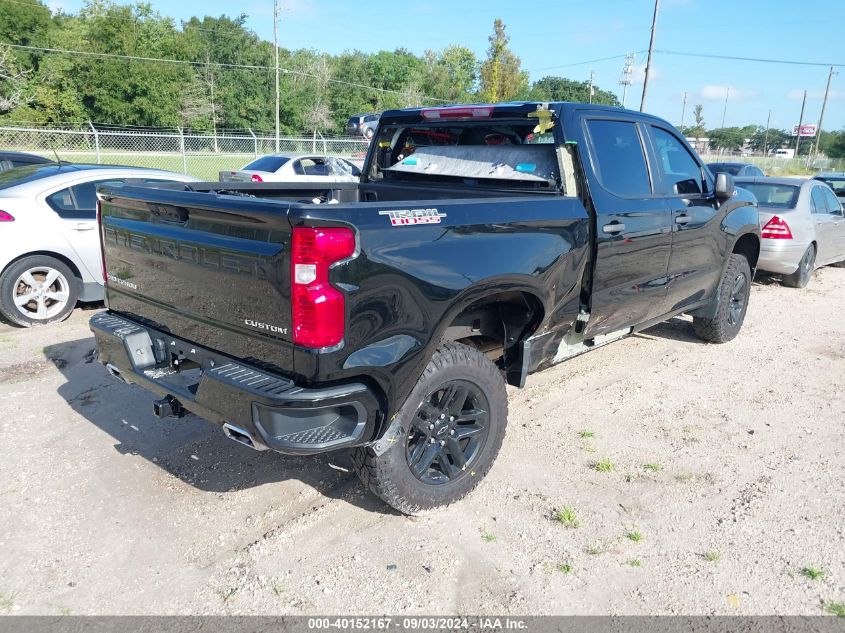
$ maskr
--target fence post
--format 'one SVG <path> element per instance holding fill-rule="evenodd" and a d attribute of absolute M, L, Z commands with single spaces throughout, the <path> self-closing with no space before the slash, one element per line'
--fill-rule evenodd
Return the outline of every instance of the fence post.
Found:
<path fill-rule="evenodd" d="M 257 159 L 258 155 L 258 147 L 257 138 L 255 134 L 251 128 L 247 128 L 253 139 L 254 145 L 254 155 Z"/>
<path fill-rule="evenodd" d="M 185 143 L 183 128 L 178 127 L 180 138 L 180 148 L 182 157 L 183 165 L 183 173 L 187 176 L 187 163 Z"/>
<path fill-rule="evenodd" d="M 96 160 L 97 164 L 101 164 L 101 160 L 99 140 L 98 132 L 89 119 L 88 123 L 93 133 L 94 137 L 95 144 Z"/>

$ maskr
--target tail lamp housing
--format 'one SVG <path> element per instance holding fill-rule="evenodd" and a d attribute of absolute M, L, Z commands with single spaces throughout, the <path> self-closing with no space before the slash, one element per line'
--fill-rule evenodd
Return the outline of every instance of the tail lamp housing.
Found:
<path fill-rule="evenodd" d="M 334 227 L 328 228 L 294 227 L 292 231 L 291 268 L 292 337 L 295 344 L 316 349 L 336 346 L 342 342 L 345 331 L 345 300 L 342 292 L 329 283 L 330 268 L 335 264 L 352 256 L 355 251 L 355 236 L 351 229 Z"/>
<path fill-rule="evenodd" d="M 768 221 L 761 231 L 762 238 L 769 239 L 793 239 L 793 236 L 787 222 L 782 218 L 776 215 Z"/>

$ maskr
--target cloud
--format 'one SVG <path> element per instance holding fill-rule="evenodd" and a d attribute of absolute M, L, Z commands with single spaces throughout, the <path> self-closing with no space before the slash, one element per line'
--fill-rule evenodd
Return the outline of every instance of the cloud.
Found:
<path fill-rule="evenodd" d="M 727 95 L 730 100 L 742 100 L 751 97 L 754 93 L 751 91 L 740 89 L 732 85 L 705 85 L 701 90 L 700 95 L 702 99 L 711 100 L 724 100 Z"/>
<path fill-rule="evenodd" d="M 632 81 L 634 85 L 642 85 L 644 82 L 646 64 L 635 64 L 633 68 Z M 661 77 L 661 73 L 657 67 L 653 64 L 652 65 L 649 77 L 650 82 L 657 80 Z"/>
<path fill-rule="evenodd" d="M 824 90 L 807 90 L 807 96 L 808 100 L 822 100 L 824 97 Z M 790 99 L 799 101 L 803 99 L 804 90 L 792 90 L 787 93 L 787 97 Z M 845 99 L 845 92 L 834 89 L 831 89 L 828 96 L 829 100 Z"/>

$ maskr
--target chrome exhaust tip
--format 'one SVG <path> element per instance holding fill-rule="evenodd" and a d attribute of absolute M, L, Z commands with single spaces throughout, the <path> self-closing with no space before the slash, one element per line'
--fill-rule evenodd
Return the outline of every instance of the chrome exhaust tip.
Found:
<path fill-rule="evenodd" d="M 224 423 L 222 427 L 224 434 L 230 439 L 255 450 L 262 451 L 268 449 L 265 445 L 255 440 L 252 435 L 243 429 L 229 423 Z"/>

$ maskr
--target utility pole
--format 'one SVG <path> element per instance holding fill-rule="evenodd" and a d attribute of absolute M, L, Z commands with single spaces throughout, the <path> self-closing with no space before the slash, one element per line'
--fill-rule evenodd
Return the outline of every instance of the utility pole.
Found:
<path fill-rule="evenodd" d="M 650 39 L 643 86 L 640 109 L 641 113 L 645 108 L 649 78 L 651 69 L 655 37 L 657 19 L 659 10 L 659 4 L 660 0 L 655 0 L 655 2 Z"/>
<path fill-rule="evenodd" d="M 634 55 L 633 53 L 626 53 L 622 74 L 618 83 L 623 86 L 623 91 L 621 103 L 623 108 L 625 107 L 628 87 L 632 84 L 632 79 Z"/>
<path fill-rule="evenodd" d="M 767 156 L 767 148 L 768 136 L 770 127 L 771 109 L 769 109 L 767 118 L 766 127 L 764 135 L 763 154 L 764 157 Z"/>
<path fill-rule="evenodd" d="M 685 90 L 683 97 L 682 113 L 680 126 L 682 130 L 683 129 L 685 120 L 685 113 L 687 98 L 687 93 Z"/>
<path fill-rule="evenodd" d="M 798 127 L 796 136 L 795 153 L 795 158 L 798 158 L 799 154 L 799 150 L 801 134 L 801 128 L 803 124 L 803 118 L 805 107 L 807 94 L 807 90 L 804 90 L 801 110 L 800 114 Z"/>
<path fill-rule="evenodd" d="M 279 134 L 280 122 L 279 118 L 280 102 L 279 62 L 278 33 L 278 25 L 280 9 L 278 0 L 274 0 L 273 12 L 274 18 L 273 32 L 274 38 L 275 80 L 275 153 L 279 153 Z"/>
<path fill-rule="evenodd" d="M 723 110 L 723 114 L 721 127 L 724 128 L 725 126 L 726 112 L 728 100 L 730 89 L 729 85 L 726 90 L 726 94 L 725 99 Z"/>
<path fill-rule="evenodd" d="M 832 65 L 830 68 L 822 106 L 816 133 L 816 139 L 815 143 L 814 154 L 818 154 L 819 150 L 819 146 L 823 120 L 829 95 L 830 88 L 832 77 L 836 73 Z"/>
<path fill-rule="evenodd" d="M 591 69 L 590 73 L 589 86 L 589 103 L 592 104 L 593 91 L 593 87 L 595 75 L 595 72 Z"/>

